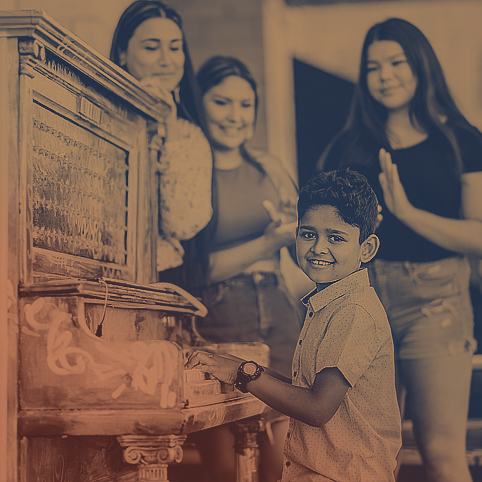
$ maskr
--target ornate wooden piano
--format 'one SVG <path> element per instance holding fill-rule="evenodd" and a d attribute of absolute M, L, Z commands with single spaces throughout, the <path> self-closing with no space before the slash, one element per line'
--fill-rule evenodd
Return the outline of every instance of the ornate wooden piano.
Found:
<path fill-rule="evenodd" d="M 0 336 L 1 343 L 0 416 L 6 428 L 0 450 L 8 458 L 2 470 L 9 482 L 58 481 L 167 481 L 167 465 L 182 460 L 182 444 L 189 433 L 226 423 L 249 419 L 238 428 L 238 480 L 256 481 L 254 433 L 261 427 L 259 420 L 249 418 L 265 412 L 265 405 L 193 370 L 183 369 L 187 353 L 205 342 L 196 334 L 195 321 L 206 309 L 188 293 L 173 285 L 155 284 L 157 212 L 160 169 L 149 145 L 148 123 L 163 122 L 169 108 L 141 89 L 137 82 L 41 11 L 0 12 L 0 257 L 1 295 Z M 268 354 L 266 346 L 235 346 L 238 352 L 266 363 Z M 212 345 L 213 350 L 229 349 Z"/>

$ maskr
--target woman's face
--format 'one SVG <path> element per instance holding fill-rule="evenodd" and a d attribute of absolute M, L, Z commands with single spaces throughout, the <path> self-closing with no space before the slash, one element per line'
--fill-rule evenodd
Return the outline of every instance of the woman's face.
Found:
<path fill-rule="evenodd" d="M 385 107 L 390 111 L 396 111 L 402 109 L 408 109 L 409 105 L 415 94 L 417 86 L 417 81 L 408 62 L 404 51 L 400 44 L 394 41 L 383 40 L 374 42 L 368 47 L 367 54 L 367 84 L 370 95 L 379 103 Z"/>
<path fill-rule="evenodd" d="M 251 86 L 245 79 L 234 75 L 226 77 L 223 81 L 206 92 L 203 97 L 203 101 L 206 113 L 209 131 L 212 139 L 217 148 L 232 149 L 239 148 L 246 140 L 250 139 L 253 133 L 255 118 L 255 94 Z"/>
<path fill-rule="evenodd" d="M 175 22 L 169 19 L 154 17 L 146 20 L 137 27 L 128 43 L 127 51 L 120 54 L 120 64 L 125 67 L 129 73 L 139 80 L 152 76 L 158 78 L 162 87 L 169 91 L 173 91 L 179 84 L 184 74 L 184 67 L 185 57 L 183 49 L 183 35 L 181 30 Z"/>

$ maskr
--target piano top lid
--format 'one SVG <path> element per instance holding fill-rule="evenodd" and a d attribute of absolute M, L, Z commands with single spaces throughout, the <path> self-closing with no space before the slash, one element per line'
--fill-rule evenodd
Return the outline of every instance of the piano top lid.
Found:
<path fill-rule="evenodd" d="M 87 279 L 67 278 L 20 285 L 19 290 L 19 297 L 36 296 L 79 296 L 86 299 L 103 301 L 110 305 L 120 305 L 124 304 L 135 305 L 136 307 L 172 311 L 178 311 L 204 317 L 208 311 L 203 304 L 193 296 L 178 286 L 169 283 L 139 284 L 121 280 L 106 278 Z"/>
<path fill-rule="evenodd" d="M 124 70 L 99 53 L 92 47 L 68 30 L 42 10 L 14 10 L 10 11 L 0 10 L 0 38 L 20 38 L 24 40 L 31 38 L 40 42 L 44 47 L 81 72 L 130 103 L 146 115 L 162 123 L 170 112 L 170 106 L 164 101 L 150 94 L 141 87 L 138 81 Z"/>

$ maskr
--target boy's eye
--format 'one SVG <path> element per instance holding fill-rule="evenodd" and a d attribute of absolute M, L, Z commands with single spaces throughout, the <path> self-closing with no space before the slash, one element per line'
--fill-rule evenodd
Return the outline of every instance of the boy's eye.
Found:
<path fill-rule="evenodd" d="M 299 235 L 305 239 L 314 239 L 316 237 L 314 233 L 310 232 L 300 232 Z"/>
<path fill-rule="evenodd" d="M 344 238 L 338 235 L 330 235 L 329 238 L 330 241 L 336 243 L 345 241 L 344 240 Z"/>

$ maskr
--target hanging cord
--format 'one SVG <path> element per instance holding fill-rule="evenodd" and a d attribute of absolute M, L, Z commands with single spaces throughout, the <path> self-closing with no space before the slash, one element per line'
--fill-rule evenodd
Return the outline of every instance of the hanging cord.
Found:
<path fill-rule="evenodd" d="M 173 291 L 177 294 L 181 296 L 186 300 L 193 305 L 195 309 L 192 314 L 202 317 L 205 317 L 208 311 L 205 305 L 201 303 L 198 299 L 188 292 L 176 285 L 170 283 L 160 282 L 158 283 L 154 283 L 149 285 L 149 287 L 160 289 L 165 289 Z M 95 335 L 98 337 L 102 337 L 102 333 L 103 323 L 105 319 L 107 307 L 108 297 L 109 292 L 108 289 L 108 285 L 104 279 L 97 280 L 102 283 L 105 287 L 104 307 L 100 323 L 97 327 Z"/>
<path fill-rule="evenodd" d="M 105 294 L 103 311 L 102 315 L 101 320 L 97 328 L 95 335 L 100 338 L 102 335 L 103 322 L 104 322 L 106 314 L 108 297 L 108 285 L 104 280 L 100 279 L 99 278 L 99 282 L 103 283 L 105 287 Z"/>

